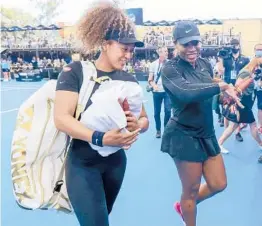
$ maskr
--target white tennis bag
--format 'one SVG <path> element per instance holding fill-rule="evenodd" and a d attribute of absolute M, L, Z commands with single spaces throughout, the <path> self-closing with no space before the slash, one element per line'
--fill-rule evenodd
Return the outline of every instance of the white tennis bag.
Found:
<path fill-rule="evenodd" d="M 65 184 L 64 171 L 64 162 L 67 151 L 67 135 L 57 130 L 54 123 L 54 119 L 53 115 L 55 91 L 57 81 L 50 80 L 23 103 L 18 112 L 16 127 L 13 136 L 11 147 L 11 168 L 13 187 L 13 191 L 17 204 L 21 207 L 27 209 L 54 209 L 69 213 L 73 210 L 67 195 L 66 186 L 61 186 Z M 83 83 L 79 95 L 78 106 L 76 110 L 76 119 L 82 113 L 94 87 L 96 75 L 96 70 L 94 66 L 91 62 L 81 62 L 83 69 Z"/>

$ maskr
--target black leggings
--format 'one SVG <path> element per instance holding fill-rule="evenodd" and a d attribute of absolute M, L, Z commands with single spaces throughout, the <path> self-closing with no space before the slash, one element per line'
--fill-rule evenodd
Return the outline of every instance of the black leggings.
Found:
<path fill-rule="evenodd" d="M 77 150 L 70 150 L 66 163 L 66 182 L 69 198 L 77 218 L 81 226 L 109 226 L 109 221 L 108 217 L 121 187 L 125 172 L 126 166 L 126 157 L 125 152 L 121 150 L 107 157 L 100 156 L 96 151 L 90 150 L 86 150 L 88 153 L 88 157 L 82 158 L 77 154 Z"/>

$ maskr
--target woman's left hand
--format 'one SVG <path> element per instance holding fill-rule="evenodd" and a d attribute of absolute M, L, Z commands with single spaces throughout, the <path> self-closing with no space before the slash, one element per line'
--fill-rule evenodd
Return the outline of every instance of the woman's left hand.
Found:
<path fill-rule="evenodd" d="M 227 89 L 225 91 L 226 94 L 230 96 L 239 107 L 243 109 L 244 107 L 242 103 L 240 101 L 239 94 L 236 90 L 234 86 L 230 85 L 229 85 Z"/>
<path fill-rule="evenodd" d="M 127 111 L 125 111 L 125 113 L 127 121 L 127 125 L 126 129 L 131 132 L 136 130 L 139 129 L 139 125 L 138 120 L 132 113 L 133 112 Z"/>

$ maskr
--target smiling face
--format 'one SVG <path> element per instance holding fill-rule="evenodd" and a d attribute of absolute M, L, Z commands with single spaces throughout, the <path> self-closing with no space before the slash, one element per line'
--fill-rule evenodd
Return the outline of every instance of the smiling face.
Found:
<path fill-rule="evenodd" d="M 195 63 L 195 62 L 200 54 L 201 46 L 201 42 L 197 41 L 191 41 L 183 45 L 178 42 L 176 42 L 176 47 L 178 55 L 183 59 L 188 62 L 192 64 Z"/>
<path fill-rule="evenodd" d="M 127 44 L 129 45 L 118 43 L 120 42 L 112 41 L 107 41 L 103 48 L 103 55 L 104 53 L 108 62 L 106 63 L 114 70 L 122 70 L 123 68 L 129 60 L 133 57 L 134 47 L 135 47 L 134 44 Z"/>

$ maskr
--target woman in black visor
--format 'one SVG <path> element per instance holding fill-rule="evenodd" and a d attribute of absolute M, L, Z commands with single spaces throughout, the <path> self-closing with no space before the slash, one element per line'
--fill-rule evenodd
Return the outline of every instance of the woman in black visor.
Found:
<path fill-rule="evenodd" d="M 163 86 L 170 97 L 172 102 L 173 114 L 165 129 L 162 141 L 161 150 L 169 154 L 174 160 L 182 185 L 182 190 L 181 201 L 175 204 L 175 208 L 187 226 L 196 226 L 196 205 L 202 201 L 225 189 L 227 185 L 227 181 L 224 164 L 216 137 L 213 125 L 212 106 L 212 97 L 218 94 L 222 91 L 227 93 L 230 96 L 240 105 L 239 99 L 236 94 L 234 87 L 223 82 L 214 82 L 212 67 L 208 61 L 200 57 L 201 40 L 199 31 L 197 27 L 193 22 L 185 21 L 181 21 L 176 26 L 173 34 L 177 53 L 177 57 L 167 62 L 163 67 L 162 74 Z M 204 176 L 206 183 L 201 184 L 201 177 Z"/>

